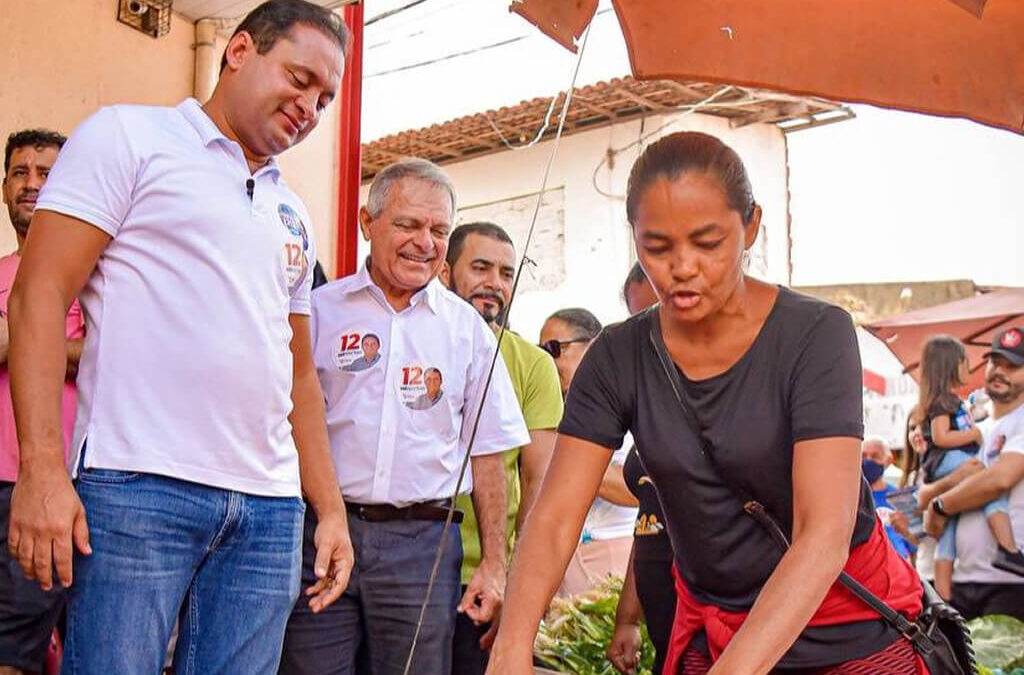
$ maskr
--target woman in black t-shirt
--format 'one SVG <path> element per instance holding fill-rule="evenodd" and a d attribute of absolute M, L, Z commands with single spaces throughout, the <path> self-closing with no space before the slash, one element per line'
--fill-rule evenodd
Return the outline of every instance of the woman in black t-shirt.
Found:
<path fill-rule="evenodd" d="M 757 238 L 761 215 L 739 156 L 713 136 L 688 132 L 669 135 L 648 147 L 631 170 L 626 208 L 641 262 L 662 303 L 657 308 L 606 329 L 588 350 L 570 390 L 557 444 L 543 487 L 526 524 L 513 565 L 501 627 L 491 657 L 488 675 L 532 674 L 532 645 L 538 624 L 576 543 L 582 522 L 610 458 L 626 431 L 633 433 L 641 460 L 655 485 L 674 552 L 678 602 L 665 674 L 786 673 L 904 675 L 927 672 L 907 641 L 835 581 L 843 569 L 899 611 L 914 617 L 920 610 L 921 587 L 913 570 L 893 551 L 875 515 L 870 492 L 860 473 L 860 438 L 863 432 L 859 352 L 850 316 L 838 308 L 745 275 L 742 260 Z M 662 339 L 700 426 L 700 437 L 686 422 L 652 342 L 656 335 Z M 737 490 L 756 499 L 773 515 L 792 544 L 785 552 L 743 509 L 745 498 Z"/>

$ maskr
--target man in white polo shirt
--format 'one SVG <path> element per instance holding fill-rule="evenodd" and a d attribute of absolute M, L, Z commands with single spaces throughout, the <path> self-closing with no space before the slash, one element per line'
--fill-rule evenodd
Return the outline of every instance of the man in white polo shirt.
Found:
<path fill-rule="evenodd" d="M 1020 549 L 1024 549 L 1024 327 L 1018 326 L 998 333 L 987 356 L 985 389 L 992 401 L 993 415 L 979 424 L 985 440 L 978 456 L 985 467 L 951 488 L 941 480 L 933 483 L 926 497 L 930 500 L 925 516 L 925 528 L 938 539 L 950 515 L 957 515 L 956 534 L 957 559 L 953 579 L 952 604 L 968 619 L 989 614 L 1007 614 L 1024 621 L 1024 571 L 1020 552 L 1001 552 L 982 508 L 1000 496 L 1006 496 L 1013 534 Z M 940 496 L 931 496 L 945 487 Z"/>
<path fill-rule="evenodd" d="M 61 583 L 70 589 L 65 669 L 83 675 L 159 673 L 175 620 L 182 617 L 174 665 L 177 673 L 275 673 L 288 614 L 299 591 L 304 492 L 316 512 L 317 582 L 310 590 L 316 610 L 340 596 L 352 562 L 347 520 L 333 471 L 309 337 L 310 287 L 315 257 L 308 212 L 282 179 L 273 157 L 306 137 L 338 90 L 348 32 L 337 15 L 303 0 L 272 0 L 252 11 L 227 44 L 219 85 L 205 107 L 190 99 L 175 108 L 116 106 L 102 109 L 79 127 L 65 146 L 40 197 L 10 305 L 12 333 L 10 367 L 21 450 L 19 481 L 14 490 L 9 545 L 25 572 L 49 589 L 55 566 Z M 73 297 L 80 296 L 88 328 L 78 376 L 80 399 L 72 449 L 74 488 L 62 457 L 59 402 L 64 370 L 64 314 Z"/>
<path fill-rule="evenodd" d="M 505 366 L 498 358 L 488 390 L 488 376 L 497 346 L 495 337 L 474 308 L 443 287 L 436 278 L 444 261 L 456 200 L 451 182 L 440 168 L 424 160 L 409 159 L 387 167 L 375 176 L 359 220 L 371 248 L 367 264 L 356 274 L 324 286 L 314 293 L 312 320 L 314 358 L 327 405 L 327 424 L 338 478 L 349 512 L 355 562 L 350 583 L 340 601 L 316 617 L 300 599 L 289 623 L 281 666 L 281 675 L 352 674 L 358 657 L 361 673 L 403 674 L 436 554 L 441 546 L 446 515 L 457 486 L 463 457 L 471 447 L 471 465 L 460 491 L 471 491 L 480 526 L 482 560 L 460 603 L 472 620 L 491 620 L 504 593 L 506 500 L 502 452 L 530 441 Z M 448 530 L 441 564 L 419 635 L 411 670 L 414 675 L 448 675 L 460 585 L 462 549 L 457 517 Z M 347 366 L 364 356 L 362 341 L 375 336 L 381 357 L 370 367 L 356 371 Z M 311 576 L 311 523 L 307 522 L 304 576 Z"/>

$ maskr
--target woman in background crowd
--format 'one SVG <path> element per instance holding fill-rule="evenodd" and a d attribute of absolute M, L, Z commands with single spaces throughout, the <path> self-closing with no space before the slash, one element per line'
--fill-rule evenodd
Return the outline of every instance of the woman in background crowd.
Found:
<path fill-rule="evenodd" d="M 566 570 L 558 594 L 563 597 L 581 594 L 599 585 L 611 575 L 622 577 L 628 564 L 633 526 L 636 515 L 636 499 L 625 486 L 622 467 L 631 442 L 625 442 L 615 454 L 602 479 L 601 485 L 587 515 L 578 545 Z M 541 347 L 550 353 L 555 361 L 564 396 L 568 390 L 578 367 L 591 342 L 601 333 L 602 325 L 592 313 L 582 308 L 570 308 L 557 311 L 545 321 L 540 333 Z"/>
<path fill-rule="evenodd" d="M 918 488 L 924 483 L 923 474 L 920 468 L 922 457 L 927 447 L 922 431 L 920 414 L 916 406 L 908 416 L 905 429 L 904 449 L 901 459 L 902 474 L 899 485 L 901 489 L 912 486 Z M 914 556 L 914 562 L 920 577 L 929 583 L 934 583 L 934 555 L 937 542 L 927 535 L 917 538 L 917 550 Z"/>

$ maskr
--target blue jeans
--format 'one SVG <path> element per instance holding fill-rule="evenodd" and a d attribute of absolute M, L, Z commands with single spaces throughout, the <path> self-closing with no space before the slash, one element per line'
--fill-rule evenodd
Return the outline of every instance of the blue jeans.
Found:
<path fill-rule="evenodd" d="M 312 614 L 305 596 L 299 599 L 289 621 L 279 673 L 285 675 L 399 675 L 403 673 L 435 556 L 440 544 L 444 523 L 440 521 L 418 521 L 366 522 L 349 513 L 349 528 L 355 554 L 355 563 L 348 587 L 338 601 L 318 614 Z M 462 548 L 459 526 L 454 524 L 450 528 L 445 551 L 418 640 L 411 670 L 412 675 L 449 675 L 457 605 L 460 597 L 460 575 Z M 303 586 L 313 582 L 313 555 L 312 538 L 315 519 L 307 514 L 303 567 Z"/>
<path fill-rule="evenodd" d="M 937 545 L 935 556 L 935 560 L 956 560 L 956 531 L 958 520 L 956 515 L 949 519 Z M 936 479 L 947 476 L 970 459 L 976 457 L 976 453 L 968 453 L 961 450 L 950 450 L 945 452 L 936 470 Z M 1004 495 L 989 502 L 982 509 L 987 519 L 996 513 L 1008 513 L 1009 505 L 1007 497 Z"/>
<path fill-rule="evenodd" d="M 271 675 L 276 672 L 287 618 L 299 591 L 303 505 L 302 499 L 253 496 L 150 474 L 94 469 L 82 470 L 75 484 L 85 508 L 93 554 L 85 556 L 75 553 L 73 586 L 69 589 L 68 622 L 63 668 L 64 675 L 159 675 L 173 628 L 180 615 L 180 632 L 174 657 L 175 675 Z"/>

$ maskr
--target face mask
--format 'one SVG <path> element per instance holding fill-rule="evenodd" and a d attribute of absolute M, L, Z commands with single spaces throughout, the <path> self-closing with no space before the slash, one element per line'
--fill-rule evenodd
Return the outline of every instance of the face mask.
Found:
<path fill-rule="evenodd" d="M 862 471 L 865 478 L 869 484 L 873 484 L 876 481 L 884 474 L 885 466 L 869 459 L 862 459 Z"/>

